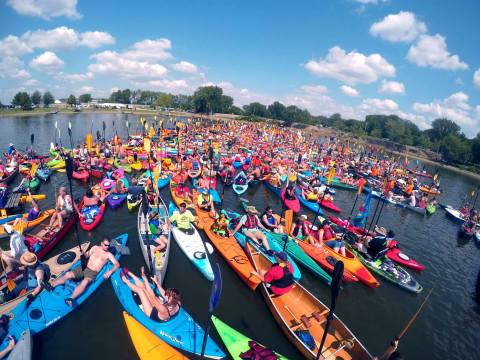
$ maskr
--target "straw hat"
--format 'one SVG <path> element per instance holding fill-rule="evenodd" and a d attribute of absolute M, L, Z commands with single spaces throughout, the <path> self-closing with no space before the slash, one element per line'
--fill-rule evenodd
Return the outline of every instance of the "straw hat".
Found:
<path fill-rule="evenodd" d="M 246 210 L 247 210 L 247 212 L 254 214 L 258 214 L 258 213 L 257 209 L 253 206 L 248 206 Z"/>
<path fill-rule="evenodd" d="M 29 266 L 33 265 L 37 263 L 37 256 L 33 253 L 28 251 L 23 254 L 22 254 L 20 258 L 20 262 L 22 265 Z"/>

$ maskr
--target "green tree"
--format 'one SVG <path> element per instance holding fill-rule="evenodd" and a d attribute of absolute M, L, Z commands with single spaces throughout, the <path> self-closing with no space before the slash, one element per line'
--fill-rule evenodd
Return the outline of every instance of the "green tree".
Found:
<path fill-rule="evenodd" d="M 454 122 L 448 119 L 444 118 L 440 118 L 432 121 L 432 128 L 425 131 L 432 141 L 440 141 L 446 137 L 450 135 L 459 135 L 461 127 Z"/>
<path fill-rule="evenodd" d="M 33 105 L 38 106 L 41 102 L 42 98 L 42 94 L 37 90 L 32 94 L 31 99 Z"/>
<path fill-rule="evenodd" d="M 274 103 L 268 106 L 268 110 L 269 116 L 270 117 L 274 119 L 278 119 L 280 120 L 285 118 L 286 114 L 286 107 L 281 103 L 277 101 L 274 102 Z"/>
<path fill-rule="evenodd" d="M 172 107 L 172 102 L 173 98 L 171 94 L 165 93 L 161 92 L 163 93 L 159 93 L 158 96 L 155 101 L 155 106 L 158 107 L 163 107 L 168 108 Z"/>
<path fill-rule="evenodd" d="M 463 134 L 461 135 L 451 133 L 443 138 L 441 142 L 439 150 L 442 155 L 446 160 L 458 162 L 465 163 L 469 161 L 471 157 L 471 146 L 468 141 Z"/>
<path fill-rule="evenodd" d="M 193 95 L 193 103 L 195 111 L 201 113 L 219 113 L 224 111 L 230 108 L 233 104 L 233 98 L 223 95 L 223 91 L 220 87 L 216 86 L 206 86 L 204 87 L 199 87 Z"/>
<path fill-rule="evenodd" d="M 67 100 L 67 104 L 71 106 L 72 107 L 76 105 L 77 104 L 77 100 L 75 96 L 73 94 L 69 95 L 69 96 Z"/>
<path fill-rule="evenodd" d="M 251 115 L 253 116 L 266 117 L 270 116 L 266 106 L 258 102 L 254 102 L 247 105 L 243 106 L 243 110 L 245 115 L 249 116 Z"/>
<path fill-rule="evenodd" d="M 472 161 L 477 164 L 480 164 L 480 133 L 478 133 L 476 137 L 472 140 L 471 145 L 471 151 Z"/>
<path fill-rule="evenodd" d="M 18 92 L 14 97 L 12 100 L 12 105 L 16 106 L 20 106 L 23 110 L 27 110 L 31 109 L 31 99 L 27 92 Z"/>
<path fill-rule="evenodd" d="M 43 101 L 44 107 L 49 107 L 49 105 L 54 103 L 55 100 L 52 94 L 48 91 L 46 91 L 43 95 Z"/>
<path fill-rule="evenodd" d="M 132 93 L 130 89 L 125 89 L 123 90 L 118 90 L 110 95 L 110 101 L 115 103 L 130 104 L 132 99 Z"/>
<path fill-rule="evenodd" d="M 232 107 L 231 105 L 230 112 L 232 114 L 239 115 L 243 115 L 244 113 L 242 109 L 238 107 L 233 105 Z"/>
<path fill-rule="evenodd" d="M 186 95 L 172 95 L 172 107 L 177 109 L 186 110 L 191 110 L 194 108 L 192 96 Z"/>
<path fill-rule="evenodd" d="M 85 93 L 87 94 L 83 94 L 79 96 L 79 102 L 82 103 L 89 103 L 92 99 L 92 98 L 91 94 Z"/>

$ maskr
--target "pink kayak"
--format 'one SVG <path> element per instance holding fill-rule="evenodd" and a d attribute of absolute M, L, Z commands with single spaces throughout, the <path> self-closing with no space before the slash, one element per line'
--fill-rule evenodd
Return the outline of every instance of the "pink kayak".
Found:
<path fill-rule="evenodd" d="M 318 201 L 318 202 L 322 207 L 334 212 L 341 212 L 341 209 L 334 203 L 332 201 L 323 199 L 322 201 Z"/>
<path fill-rule="evenodd" d="M 283 202 L 288 209 L 290 209 L 295 213 L 299 213 L 300 211 L 300 203 L 298 198 L 294 194 L 294 199 L 287 199 L 285 195 L 286 189 L 287 188 L 283 188 L 280 194 L 280 196 Z"/>
<path fill-rule="evenodd" d="M 72 176 L 75 179 L 80 181 L 87 182 L 89 177 L 89 173 L 87 170 L 83 169 L 78 171 L 73 171 Z"/>
<path fill-rule="evenodd" d="M 391 243 L 390 248 L 387 252 L 387 257 L 401 265 L 402 265 L 414 270 L 421 271 L 425 269 L 425 266 L 422 265 L 404 253 L 397 247 L 398 243 L 394 240 L 392 240 Z"/>
<path fill-rule="evenodd" d="M 336 217 L 330 214 L 329 219 L 329 220 L 334 223 L 343 228 L 346 228 L 346 230 L 351 232 L 357 235 L 362 236 L 367 234 L 366 230 L 360 227 L 355 226 L 351 224 L 347 224 L 347 220 L 341 219 Z M 372 235 L 373 237 L 373 233 L 369 233 Z"/>

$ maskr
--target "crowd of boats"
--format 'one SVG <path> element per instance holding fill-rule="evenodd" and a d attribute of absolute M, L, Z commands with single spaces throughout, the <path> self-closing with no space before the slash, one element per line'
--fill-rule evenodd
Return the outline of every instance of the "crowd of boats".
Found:
<path fill-rule="evenodd" d="M 336 314 L 329 322 L 329 308 L 300 283 L 302 271 L 307 270 L 326 286 L 330 286 L 336 263 L 343 262 L 342 283 L 357 283 L 374 289 L 386 280 L 409 292 L 418 293 L 423 289 L 411 273 L 426 269 L 421 263 L 401 251 L 401 239 L 395 239 L 395 229 L 385 229 L 378 220 L 385 206 L 397 206 L 424 216 L 433 216 L 438 206 L 436 198 L 441 192 L 438 174 L 431 174 L 417 167 L 409 168 L 407 160 L 389 156 L 379 149 L 317 137 L 299 130 L 264 124 L 218 121 L 185 120 L 167 128 L 162 121 L 148 122 L 141 118 L 143 131 L 123 139 L 116 135 L 111 139 L 89 133 L 81 144 L 74 144 L 70 130 L 70 148 L 65 147 L 56 136 L 45 156 L 34 145 L 34 134 L 29 151 L 21 152 L 11 142 L 0 166 L 0 237 L 10 237 L 10 249 L 2 252 L 2 275 L 0 279 L 0 319 L 1 355 L 16 359 L 30 357 L 31 336 L 54 324 L 82 304 L 108 278 L 124 310 L 125 323 L 140 359 L 167 359 L 203 354 L 210 358 L 222 358 L 226 355 L 209 336 L 202 350 L 203 330 L 181 305 L 181 296 L 176 289 L 164 289 L 162 285 L 168 266 L 172 237 L 197 270 L 211 283 L 216 278 L 208 254 L 216 250 L 252 291 L 259 287 L 273 316 L 286 336 L 305 358 L 369 359 L 374 358 Z M 128 246 L 141 246 L 147 269 L 135 273 L 119 265 L 120 256 L 129 254 L 126 233 L 113 239 L 99 238 L 99 244 L 83 243 L 48 259 L 48 254 L 77 223 L 88 233 L 108 218 L 107 208 L 115 209 L 126 204 L 129 211 L 138 211 L 138 240 Z M 285 357 L 250 339 L 215 316 L 212 321 L 232 358 L 277 359 Z M 276 215 L 269 205 L 260 211 L 242 197 L 251 187 L 264 186 L 281 200 L 284 210 Z M 64 173 L 70 181 L 70 189 L 59 188 L 54 209 L 42 209 L 42 190 L 54 173 Z M 461 230 L 467 236 L 476 236 L 476 212 L 443 205 L 448 215 L 463 223 Z M 346 218 L 337 217 L 342 210 L 335 202 L 336 191 L 351 191 L 356 193 L 352 209 L 343 209 Z M 244 211 L 243 215 L 223 208 L 225 191 L 234 191 Z M 75 202 L 71 195 L 72 186 L 83 186 L 86 191 L 82 199 Z M 384 358 L 399 356 L 395 343 Z M 161 198 L 160 189 L 170 187 L 170 198 Z M 24 214 L 24 206 L 29 203 L 31 209 Z M 203 240 L 199 232 L 204 232 L 209 242 Z M 19 175 L 19 185 L 11 186 Z M 328 321 L 331 330 L 324 332 Z"/>

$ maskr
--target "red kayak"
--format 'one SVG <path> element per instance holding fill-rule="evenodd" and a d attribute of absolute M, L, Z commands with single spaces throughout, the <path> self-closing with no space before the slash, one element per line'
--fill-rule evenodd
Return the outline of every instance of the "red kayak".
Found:
<path fill-rule="evenodd" d="M 283 188 L 280 194 L 280 196 L 283 202 L 287 208 L 292 210 L 295 213 L 299 213 L 300 211 L 300 203 L 298 198 L 294 194 L 294 199 L 287 199 L 285 195 L 286 189 L 287 188 Z"/>
<path fill-rule="evenodd" d="M 93 216 L 84 216 L 80 217 L 80 224 L 81 228 L 85 231 L 90 231 L 92 230 L 99 224 L 103 217 L 105 210 L 105 205 L 103 202 L 98 208 L 98 212 Z M 84 214 L 87 209 L 84 209 L 84 208 L 83 204 L 79 209 L 81 214 L 86 215 Z"/>
<path fill-rule="evenodd" d="M 91 168 L 89 171 L 90 175 L 96 178 L 101 179 L 103 176 L 103 170 L 98 168 Z"/>
<path fill-rule="evenodd" d="M 334 212 L 341 212 L 341 209 L 334 203 L 332 201 L 323 199 L 322 201 L 319 200 L 318 202 L 322 207 Z"/>
<path fill-rule="evenodd" d="M 387 252 L 387 257 L 401 265 L 403 265 L 409 268 L 414 270 L 421 271 L 425 269 L 425 266 L 422 265 L 417 262 L 401 251 L 398 247 L 398 243 L 394 240 L 392 240 L 391 243 L 390 248 Z"/>
<path fill-rule="evenodd" d="M 329 215 L 329 220 L 334 223 L 343 228 L 346 228 L 347 231 L 349 231 L 357 235 L 362 236 L 366 235 L 367 231 L 360 227 L 357 227 L 349 223 L 347 227 L 346 226 L 347 224 L 347 220 L 341 219 L 336 217 L 332 215 Z M 372 236 L 375 234 L 371 233 L 369 234 Z"/>
<path fill-rule="evenodd" d="M 73 171 L 72 176 L 75 179 L 80 181 L 87 182 L 90 175 L 88 171 L 84 169 L 77 171 Z"/>

